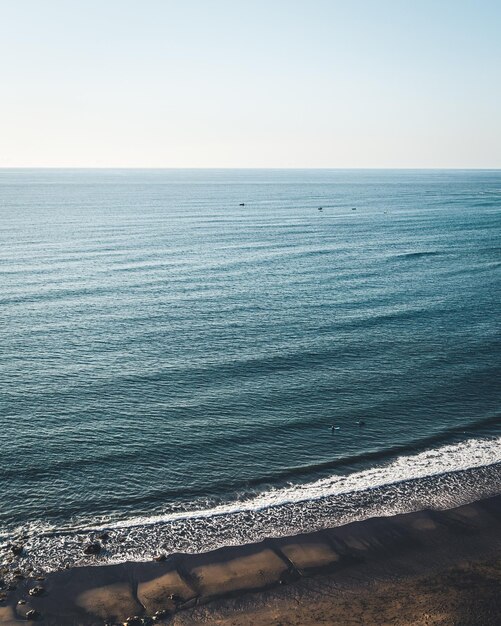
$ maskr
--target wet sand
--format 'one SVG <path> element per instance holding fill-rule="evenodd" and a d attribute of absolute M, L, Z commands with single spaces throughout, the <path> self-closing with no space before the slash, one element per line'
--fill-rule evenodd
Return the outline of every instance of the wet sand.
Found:
<path fill-rule="evenodd" d="M 363 521 L 305 535 L 264 541 L 256 544 L 223 548 L 202 554 L 175 554 L 160 562 L 136 563 L 70 569 L 47 575 L 43 581 L 30 579 L 19 580 L 15 589 L 3 592 L 7 595 L 0 605 L 0 625 L 17 624 L 25 620 L 29 610 L 38 611 L 40 623 L 51 625 L 92 626 L 123 623 L 127 617 L 136 615 L 148 622 L 159 611 L 156 622 L 186 626 L 194 624 L 277 626 L 328 624 L 343 626 L 360 625 L 497 625 L 501 624 L 501 496 L 447 511 L 425 511 Z M 42 587 L 41 596 L 31 597 L 28 591 L 36 586 Z"/>

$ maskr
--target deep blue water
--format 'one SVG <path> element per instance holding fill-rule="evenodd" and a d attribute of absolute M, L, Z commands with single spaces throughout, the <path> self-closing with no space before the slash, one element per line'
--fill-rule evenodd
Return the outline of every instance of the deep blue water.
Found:
<path fill-rule="evenodd" d="M 307 485 L 321 478 L 356 473 L 403 456 L 412 460 L 414 454 L 475 439 L 489 441 L 499 449 L 501 360 L 499 322 L 501 171 L 458 171 L 0 170 L 0 484 L 0 529 L 41 522 L 58 527 L 107 515 L 111 521 L 211 506 L 292 484 Z"/>

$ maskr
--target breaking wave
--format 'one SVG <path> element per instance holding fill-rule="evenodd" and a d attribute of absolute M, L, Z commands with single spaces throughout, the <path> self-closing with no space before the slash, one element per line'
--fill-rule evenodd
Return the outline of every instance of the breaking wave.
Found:
<path fill-rule="evenodd" d="M 240 498 L 207 508 L 191 508 L 163 515 L 134 517 L 124 520 L 75 525 L 62 528 L 33 524 L 18 528 L 14 534 L 1 537 L 4 556 L 8 554 L 7 543 L 15 539 L 23 541 L 26 551 L 14 567 L 31 567 L 36 571 L 48 571 L 74 565 L 113 563 L 131 560 L 148 560 L 158 553 L 193 552 L 205 551 L 228 545 L 254 542 L 265 538 L 308 532 L 377 516 L 385 516 L 428 508 L 446 509 L 498 494 L 501 475 L 501 437 L 486 439 L 472 439 L 407 456 L 401 456 L 388 463 L 352 473 L 332 476 L 304 484 L 293 484 Z M 82 544 L 105 531 L 111 535 L 102 553 L 97 557 L 83 555 Z"/>

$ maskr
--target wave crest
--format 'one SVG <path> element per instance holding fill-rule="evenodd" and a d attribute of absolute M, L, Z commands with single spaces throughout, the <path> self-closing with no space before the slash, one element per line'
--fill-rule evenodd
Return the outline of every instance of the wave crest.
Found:
<path fill-rule="evenodd" d="M 25 552 L 19 565 L 23 567 L 31 566 L 36 571 L 54 570 L 67 565 L 97 564 L 150 559 L 161 550 L 167 552 L 201 552 L 228 545 L 258 541 L 265 538 L 308 532 L 377 516 L 384 516 L 430 508 L 446 509 L 499 493 L 501 474 L 501 437 L 491 439 L 471 439 L 452 445 L 447 445 L 408 456 L 401 456 L 389 463 L 349 474 L 335 475 L 305 484 L 294 484 L 238 499 L 205 509 L 187 510 L 148 517 L 142 516 L 114 522 L 79 525 L 60 529 L 36 524 L 18 529 L 16 534 L 23 537 Z M 82 543 L 106 529 L 111 537 L 98 561 L 82 554 Z M 15 537 L 3 536 L 3 555 L 7 556 L 7 542 Z"/>

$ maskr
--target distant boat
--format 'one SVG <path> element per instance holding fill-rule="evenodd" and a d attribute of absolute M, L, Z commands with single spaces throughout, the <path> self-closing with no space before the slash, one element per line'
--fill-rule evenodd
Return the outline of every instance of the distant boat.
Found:
<path fill-rule="evenodd" d="M 357 210 L 356 207 L 352 207 L 351 211 L 352 210 L 353 211 Z"/>
<path fill-rule="evenodd" d="M 319 207 L 318 210 L 321 211 L 324 209 L 321 207 Z"/>
<path fill-rule="evenodd" d="M 245 203 L 240 203 L 239 206 L 245 206 Z"/>

